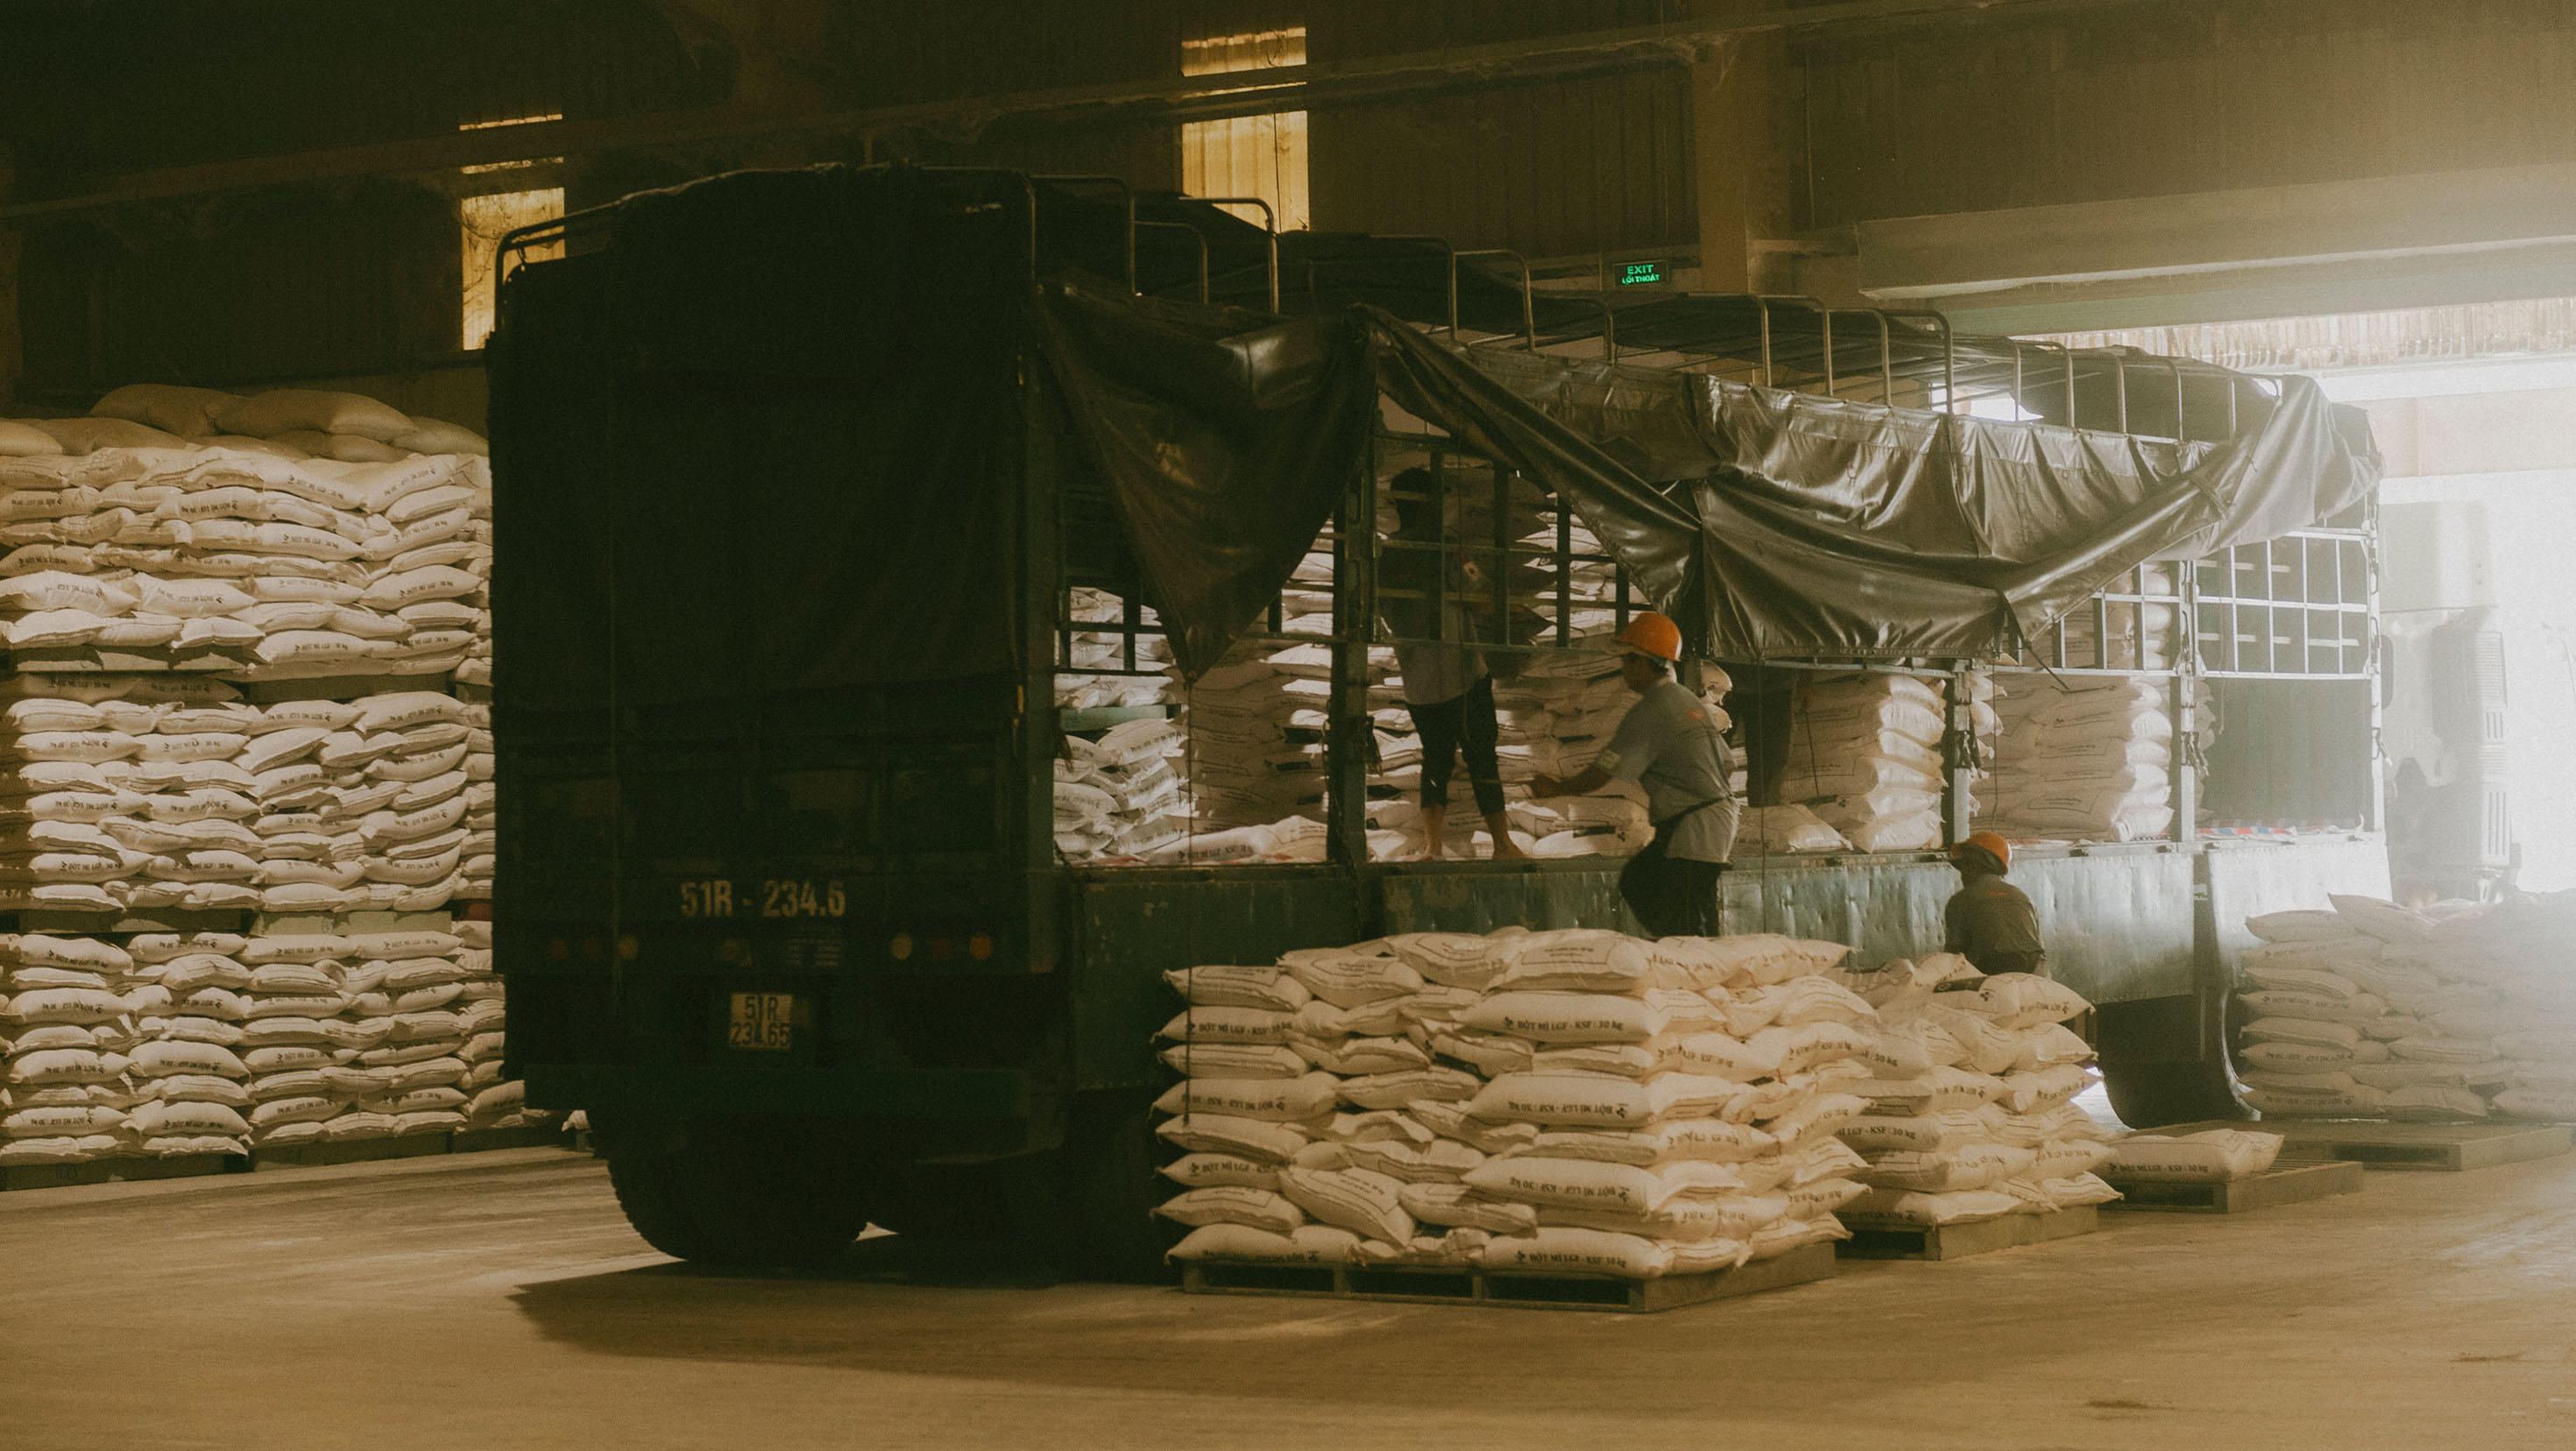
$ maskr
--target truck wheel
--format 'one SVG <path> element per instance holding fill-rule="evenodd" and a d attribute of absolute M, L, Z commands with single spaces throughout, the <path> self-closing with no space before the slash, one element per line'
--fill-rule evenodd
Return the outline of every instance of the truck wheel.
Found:
<path fill-rule="evenodd" d="M 621 1152 L 612 1128 L 608 1171 L 618 1201 L 633 1227 L 653 1248 L 681 1259 L 719 1265 L 758 1267 L 808 1266 L 831 1259 L 856 1239 L 870 1219 L 864 1158 L 834 1122 L 728 1115 L 690 1115 L 675 1135 L 625 1135 L 631 1147 Z"/>
<path fill-rule="evenodd" d="M 1164 1257 L 1184 1231 L 1150 1211 L 1178 1189 L 1158 1172 L 1166 1157 L 1163 1142 L 1153 1134 L 1153 1114 L 1145 1101 L 1105 1095 L 1080 1107 L 1068 1147 L 1068 1194 L 1074 1217 L 1073 1270 L 1094 1278 L 1129 1281 L 1163 1280 L 1172 1276 Z"/>

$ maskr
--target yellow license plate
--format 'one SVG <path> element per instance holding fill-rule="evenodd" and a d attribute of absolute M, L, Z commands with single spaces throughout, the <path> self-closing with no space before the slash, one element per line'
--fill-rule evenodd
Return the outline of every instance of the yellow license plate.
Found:
<path fill-rule="evenodd" d="M 772 993 L 735 993 L 730 995 L 730 1016 L 727 1047 L 738 1050 L 786 1052 L 790 1050 L 795 1002 L 793 995 Z"/>

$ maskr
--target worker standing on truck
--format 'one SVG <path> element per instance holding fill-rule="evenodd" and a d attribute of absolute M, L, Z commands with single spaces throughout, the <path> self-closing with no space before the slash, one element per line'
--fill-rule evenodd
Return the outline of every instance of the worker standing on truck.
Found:
<path fill-rule="evenodd" d="M 2019 888 L 2006 880 L 2011 858 L 2009 843 L 1995 831 L 1978 831 L 1950 847 L 1951 860 L 1962 878 L 1962 887 L 1945 903 L 1945 951 L 1964 956 L 1983 973 L 2027 973 L 2051 977 L 2033 903 Z"/>
<path fill-rule="evenodd" d="M 1672 675 L 1681 655 L 1681 631 L 1669 617 L 1651 612 L 1635 615 L 1617 637 L 1623 681 L 1639 695 L 1594 765 L 1565 781 L 1541 774 L 1532 787 L 1538 796 L 1587 794 L 1616 779 L 1644 787 L 1655 838 L 1621 873 L 1621 890 L 1633 913 L 1652 937 L 1719 935 L 1719 881 L 1729 859 L 1740 819 L 1740 805 L 1731 787 L 1735 759 L 1709 704 Z"/>
<path fill-rule="evenodd" d="M 1478 595 L 1484 576 L 1471 559 L 1461 559 L 1455 577 L 1445 577 L 1443 555 L 1425 551 L 1390 551 L 1381 581 L 1419 596 L 1386 599 L 1404 698 L 1421 746 L 1419 822 L 1427 860 L 1445 856 L 1449 788 L 1456 760 L 1463 753 L 1475 802 L 1488 826 L 1495 860 L 1527 857 L 1511 837 L 1499 767 L 1499 725 L 1491 672 L 1484 655 L 1472 642 L 1475 636 L 1464 601 Z M 1441 542 L 1439 485 L 1429 470 L 1416 467 L 1396 475 L 1389 490 L 1397 512 L 1396 540 L 1437 545 Z"/>

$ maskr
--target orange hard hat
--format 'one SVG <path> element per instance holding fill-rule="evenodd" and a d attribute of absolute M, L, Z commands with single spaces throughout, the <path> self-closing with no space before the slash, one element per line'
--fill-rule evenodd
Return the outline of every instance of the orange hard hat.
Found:
<path fill-rule="evenodd" d="M 1618 644 L 1630 650 L 1671 662 L 1678 662 L 1681 657 L 1681 633 L 1676 623 L 1664 614 L 1644 612 L 1633 616 L 1615 639 Z"/>
<path fill-rule="evenodd" d="M 2009 843 L 1998 833 L 1988 830 L 1980 830 L 1972 833 L 1949 849 L 1950 858 L 1955 862 L 1966 849 L 1974 848 L 1991 857 L 1999 869 L 2009 872 L 2011 853 Z"/>

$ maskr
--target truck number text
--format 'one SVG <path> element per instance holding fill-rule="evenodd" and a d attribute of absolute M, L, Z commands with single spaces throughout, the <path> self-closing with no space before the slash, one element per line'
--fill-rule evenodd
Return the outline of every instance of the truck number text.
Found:
<path fill-rule="evenodd" d="M 736 884 L 729 879 L 701 879 L 680 882 L 680 907 L 683 918 L 732 918 L 755 911 L 761 918 L 839 918 L 847 915 L 848 902 L 845 884 L 838 880 L 819 882 L 809 879 L 766 879 L 758 883 L 756 892 L 747 882 L 737 901 Z"/>

